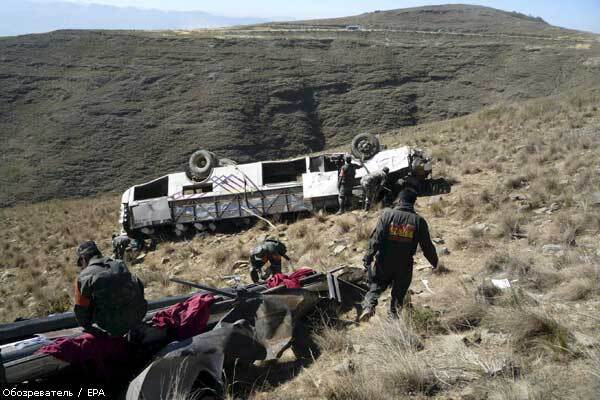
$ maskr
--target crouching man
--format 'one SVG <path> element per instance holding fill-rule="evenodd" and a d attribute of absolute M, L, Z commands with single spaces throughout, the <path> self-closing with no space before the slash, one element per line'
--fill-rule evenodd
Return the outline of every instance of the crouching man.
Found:
<path fill-rule="evenodd" d="M 375 229 L 371 235 L 369 246 L 363 261 L 369 276 L 369 290 L 363 301 L 363 311 L 359 318 L 360 321 L 368 321 L 373 314 L 380 296 L 387 287 L 392 286 L 389 314 L 393 318 L 397 317 L 397 313 L 402 307 L 404 298 L 412 280 L 413 264 L 413 257 L 419 244 L 425 256 L 434 269 L 438 266 L 438 258 L 435 248 L 431 240 L 426 220 L 415 212 L 414 207 L 417 195 L 413 189 L 406 189 L 399 193 L 399 203 L 395 208 L 385 210 L 380 217 Z M 375 266 L 370 266 L 375 257 Z"/>
<path fill-rule="evenodd" d="M 364 210 L 368 211 L 374 202 L 378 201 L 381 190 L 389 190 L 388 186 L 389 168 L 385 166 L 381 171 L 377 171 L 366 175 L 361 178 L 360 182 L 363 189 L 364 197 Z"/>
<path fill-rule="evenodd" d="M 264 242 L 254 248 L 251 253 L 249 262 L 250 266 L 250 275 L 253 282 L 256 283 L 267 278 L 271 275 L 282 272 L 281 265 L 282 257 L 289 261 L 291 259 L 286 255 L 287 251 L 285 244 L 273 238 L 267 238 Z M 262 268 L 269 262 L 269 267 L 262 274 Z"/>
<path fill-rule="evenodd" d="M 74 310 L 77 321 L 85 330 L 93 334 L 105 334 L 111 336 L 122 336 L 131 330 L 140 326 L 147 311 L 147 303 L 144 297 L 144 287 L 142 281 L 130 272 L 122 261 L 103 257 L 93 240 L 81 244 L 76 250 L 77 264 L 80 269 L 76 280 L 75 291 L 75 305 Z"/>

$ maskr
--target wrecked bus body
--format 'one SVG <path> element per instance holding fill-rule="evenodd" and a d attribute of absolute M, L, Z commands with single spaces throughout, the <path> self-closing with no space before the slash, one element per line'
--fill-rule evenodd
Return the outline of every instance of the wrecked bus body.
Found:
<path fill-rule="evenodd" d="M 141 233 L 148 236 L 165 231 L 181 235 L 187 232 L 215 230 L 219 224 L 230 223 L 242 226 L 249 224 L 251 218 L 268 216 L 275 217 L 283 215 L 337 207 L 338 188 L 337 177 L 345 153 L 328 153 L 277 161 L 266 161 L 237 165 L 230 160 L 219 161 L 213 153 L 201 150 L 192 154 L 185 172 L 172 173 L 148 182 L 130 187 L 122 194 L 120 221 L 125 232 L 135 237 Z M 418 149 L 405 146 L 392 149 L 382 149 L 376 137 L 363 133 L 353 140 L 352 153 L 356 163 L 363 166 L 356 171 L 354 199 L 362 199 L 362 190 L 359 185 L 360 177 L 388 166 L 393 181 L 412 175 L 419 182 L 421 195 L 441 194 L 449 192 L 449 185 L 442 180 L 431 179 L 432 166 L 431 159 Z"/>
<path fill-rule="evenodd" d="M 312 359 L 317 351 L 309 340 L 312 315 L 333 314 L 348 311 L 362 297 L 364 273 L 361 268 L 341 267 L 326 273 L 310 272 L 298 280 L 299 288 L 288 288 L 283 285 L 273 287 L 263 284 L 252 284 L 235 288 L 213 289 L 214 295 L 208 307 L 204 309 L 207 313 L 203 330 L 186 338 L 179 338 L 170 327 L 166 329 L 152 324 L 157 313 L 164 312 L 164 308 L 147 313 L 144 333 L 136 341 L 136 349 L 124 357 L 128 365 L 118 365 L 101 361 L 114 375 L 109 382 L 111 389 L 130 400 L 143 399 L 147 400 L 169 398 L 169 392 L 176 382 L 179 394 L 194 392 L 218 396 L 224 389 L 223 370 L 242 365 L 251 365 L 256 360 L 278 360 L 286 349 L 291 348 L 297 359 Z M 24 338 L 24 331 L 14 329 L 14 323 L 0 326 L 0 334 L 3 340 L 2 351 L 5 384 L 76 382 L 90 377 L 81 374 L 90 366 L 70 363 L 58 356 L 39 350 L 57 340 L 81 337 L 83 331 L 68 320 L 52 326 L 56 330 L 48 332 L 49 327 L 42 319 L 30 321 L 29 326 L 33 328 L 28 339 L 12 341 L 14 337 Z M 194 296 L 206 296 L 208 292 L 202 291 L 186 296 L 184 302 Z M 95 374 L 90 383 L 107 384 Z M 173 302 L 169 298 L 166 304 Z"/>

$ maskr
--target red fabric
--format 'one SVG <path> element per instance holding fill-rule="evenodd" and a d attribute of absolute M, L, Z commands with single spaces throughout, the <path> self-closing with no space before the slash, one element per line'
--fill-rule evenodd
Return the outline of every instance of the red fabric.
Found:
<path fill-rule="evenodd" d="M 127 365 L 130 360 L 131 350 L 125 338 L 121 337 L 95 336 L 89 333 L 83 333 L 82 335 L 75 337 L 55 339 L 53 342 L 39 349 L 35 354 L 49 354 L 56 358 L 69 363 L 74 367 L 81 368 L 86 371 L 94 371 L 95 375 L 107 379 L 111 376 L 114 365 Z"/>
<path fill-rule="evenodd" d="M 285 285 L 286 288 L 292 289 L 301 287 L 300 283 L 300 279 L 306 276 L 311 275 L 315 272 L 312 269 L 304 267 L 293 272 L 292 274 L 288 275 L 281 273 L 277 273 L 268 279 L 265 283 L 267 287 L 272 288 L 282 285 Z"/>
<path fill-rule="evenodd" d="M 194 336 L 204 332 L 210 315 L 210 305 L 216 300 L 211 294 L 203 294 L 201 295 L 195 295 L 184 301 L 173 305 L 164 310 L 157 313 L 153 316 L 152 322 L 155 327 L 162 328 L 171 329 L 174 335 L 177 340 L 183 340 Z"/>

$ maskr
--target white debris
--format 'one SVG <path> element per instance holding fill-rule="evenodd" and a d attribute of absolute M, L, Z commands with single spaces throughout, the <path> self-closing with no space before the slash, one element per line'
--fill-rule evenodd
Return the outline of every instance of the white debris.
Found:
<path fill-rule="evenodd" d="M 589 204 L 593 206 L 600 206 L 600 191 L 598 192 L 594 192 L 590 195 Z"/>
<path fill-rule="evenodd" d="M 433 294 L 435 294 L 430 288 L 428 284 L 428 280 L 422 279 L 421 281 L 426 290 Z"/>
<path fill-rule="evenodd" d="M 507 279 L 491 279 L 491 281 L 492 285 L 500 289 L 507 289 L 511 287 L 511 284 L 509 280 Z"/>
<path fill-rule="evenodd" d="M 333 255 L 337 256 L 338 255 L 342 253 L 346 248 L 346 246 L 344 245 L 339 245 L 335 247 L 333 251 Z"/>

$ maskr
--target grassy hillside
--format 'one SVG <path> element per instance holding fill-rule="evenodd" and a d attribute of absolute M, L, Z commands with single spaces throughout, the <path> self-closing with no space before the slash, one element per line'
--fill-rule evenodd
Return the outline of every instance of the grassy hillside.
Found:
<path fill-rule="evenodd" d="M 472 5 L 449 4 L 399 9 L 395 10 L 370 12 L 355 16 L 286 23 L 279 23 L 278 26 L 286 26 L 308 25 L 318 27 L 345 27 L 349 25 L 359 25 L 364 29 L 385 29 L 417 31 L 451 32 L 469 34 L 491 34 L 554 37 L 562 35 L 579 35 L 583 38 L 592 38 L 593 35 L 572 30 L 568 30 L 550 25 L 539 17 L 531 16 L 516 12 L 509 12 L 482 6 Z"/>
<path fill-rule="evenodd" d="M 461 116 L 498 102 L 541 97 L 600 85 L 600 45 L 596 36 L 551 27 L 542 22 L 485 8 L 450 6 L 433 8 L 398 10 L 342 20 L 339 24 L 377 22 L 376 27 L 390 28 L 348 33 L 343 27 L 264 25 L 227 30 L 143 32 L 123 31 L 65 31 L 0 39 L 0 185 L 0 206 L 67 196 L 74 197 L 123 190 L 130 185 L 181 169 L 190 153 L 199 148 L 208 148 L 222 156 L 244 161 L 302 154 L 343 144 L 360 131 L 382 132 L 407 126 Z M 473 24 L 488 26 L 483 34 Z"/>
<path fill-rule="evenodd" d="M 290 354 L 277 364 L 259 364 L 244 372 L 251 377 L 252 398 L 322 399 L 453 398 L 476 399 L 596 399 L 600 393 L 600 332 L 597 311 L 600 306 L 600 249 L 597 238 L 600 233 L 600 153 L 600 92 L 584 91 L 519 103 L 506 103 L 486 108 L 473 115 L 391 131 L 383 139 L 387 145 L 416 144 L 435 155 L 435 174 L 456 179 L 452 194 L 418 200 L 417 211 L 427 218 L 439 250 L 444 248 L 441 274 L 432 274 L 421 254 L 417 257 L 411 299 L 414 307 L 397 323 L 385 319 L 385 298 L 372 322 L 358 326 L 344 322 L 354 317 L 344 315 L 338 326 L 323 328 L 316 337 L 324 353 L 310 365 L 299 365 Z M 70 291 L 75 272 L 72 255 L 77 241 L 94 238 L 106 251 L 111 230 L 116 228 L 118 196 L 57 201 L 0 210 L 3 229 L 0 235 L 2 299 L 0 314 L 5 321 L 69 308 Z M 234 263 L 245 259 L 254 243 L 264 234 L 278 235 L 287 243 L 294 263 L 283 268 L 308 266 L 321 271 L 344 263 L 359 266 L 371 230 L 379 213 L 357 211 L 340 216 L 322 215 L 270 228 L 263 224 L 235 235 L 215 235 L 174 243 L 165 243 L 130 267 L 144 279 L 151 299 L 183 290 L 167 280 L 173 275 L 217 286 L 228 285 L 222 277 L 237 272 L 247 279 L 247 271 Z M 513 289 L 502 291 L 491 287 L 490 278 L 509 278 Z M 426 290 L 421 280 L 427 280 L 432 293 Z M 282 368 L 290 375 L 282 382 Z M 230 386 L 237 392 L 240 383 Z"/>

